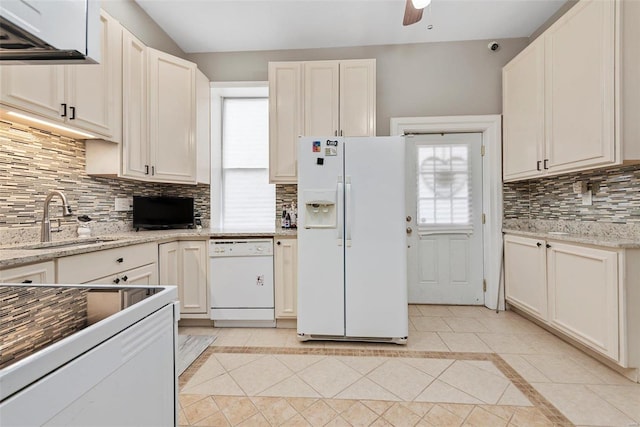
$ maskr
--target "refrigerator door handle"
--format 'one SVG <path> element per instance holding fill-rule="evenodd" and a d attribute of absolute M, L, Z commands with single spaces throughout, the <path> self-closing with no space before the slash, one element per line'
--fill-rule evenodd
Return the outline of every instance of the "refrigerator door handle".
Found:
<path fill-rule="evenodd" d="M 337 245 L 342 247 L 343 243 L 343 212 L 340 212 L 339 207 L 343 206 L 344 194 L 344 185 L 342 182 L 342 177 L 339 177 L 339 180 L 337 184 L 337 201 L 336 205 L 338 222 L 337 225 Z"/>
<path fill-rule="evenodd" d="M 351 234 L 352 218 L 351 187 L 351 178 L 347 176 L 345 187 L 345 219 L 346 225 L 345 229 L 346 237 L 346 246 L 349 247 L 351 246 Z"/>

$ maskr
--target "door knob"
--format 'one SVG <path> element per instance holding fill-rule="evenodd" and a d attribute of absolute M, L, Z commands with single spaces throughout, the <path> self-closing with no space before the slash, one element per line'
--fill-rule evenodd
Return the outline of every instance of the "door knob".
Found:
<path fill-rule="evenodd" d="M 409 222 L 413 219 L 412 218 L 411 216 L 407 216 L 406 219 L 407 222 Z"/>
<path fill-rule="evenodd" d="M 409 234 L 413 233 L 412 232 L 412 228 L 411 227 L 407 227 L 406 229 L 406 233 Z"/>

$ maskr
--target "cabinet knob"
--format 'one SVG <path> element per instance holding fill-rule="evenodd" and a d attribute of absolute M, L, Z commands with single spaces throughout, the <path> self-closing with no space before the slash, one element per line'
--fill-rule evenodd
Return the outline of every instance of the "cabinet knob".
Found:
<path fill-rule="evenodd" d="M 539 242 L 536 243 L 537 247 L 541 247 L 543 245 Z"/>
<path fill-rule="evenodd" d="M 545 170 L 548 170 L 549 169 L 548 165 L 549 159 L 544 159 L 543 166 Z"/>
<path fill-rule="evenodd" d="M 406 216 L 406 222 L 410 222 L 412 219 L 412 217 L 410 216 Z"/>
<path fill-rule="evenodd" d="M 547 243 L 546 246 L 546 248 L 551 248 L 551 245 Z"/>
<path fill-rule="evenodd" d="M 277 243 L 277 245 L 281 245 L 281 241 L 277 241 L 276 245 Z"/>
<path fill-rule="evenodd" d="M 128 278 L 126 275 L 122 277 L 122 279 L 125 283 L 128 279 Z"/>
<path fill-rule="evenodd" d="M 124 260 L 122 257 L 121 258 L 117 258 L 116 261 L 118 263 L 122 263 Z"/>
<path fill-rule="evenodd" d="M 22 283 L 25 284 L 29 284 L 33 283 L 33 281 L 29 279 L 24 280 Z"/>
<path fill-rule="evenodd" d="M 70 107 L 71 115 L 69 119 L 72 120 L 76 118 L 75 114 L 76 108 L 77 107 L 72 106 Z"/>
<path fill-rule="evenodd" d="M 65 103 L 63 103 L 61 104 L 62 108 L 62 112 L 61 117 L 66 117 L 67 115 L 67 104 Z"/>
<path fill-rule="evenodd" d="M 537 171 L 541 171 L 541 163 L 542 163 L 541 161 L 537 161 L 537 165 L 536 167 Z"/>
<path fill-rule="evenodd" d="M 120 280 L 119 278 L 115 278 L 113 281 L 113 283 L 117 284 L 121 281 Z"/>

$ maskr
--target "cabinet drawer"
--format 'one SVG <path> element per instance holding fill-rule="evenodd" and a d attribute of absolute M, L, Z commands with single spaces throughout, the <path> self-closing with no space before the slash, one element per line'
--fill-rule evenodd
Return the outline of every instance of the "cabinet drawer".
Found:
<path fill-rule="evenodd" d="M 55 269 L 53 260 L 46 262 L 10 268 L 0 271 L 0 283 L 36 283 L 40 284 L 53 283 L 55 274 L 54 273 Z"/>
<path fill-rule="evenodd" d="M 97 278 L 108 276 L 140 266 L 157 262 L 157 244 L 153 243 L 142 244 L 105 250 L 59 258 L 57 261 L 58 268 L 57 283 L 66 284 L 77 284 L 89 282 Z"/>

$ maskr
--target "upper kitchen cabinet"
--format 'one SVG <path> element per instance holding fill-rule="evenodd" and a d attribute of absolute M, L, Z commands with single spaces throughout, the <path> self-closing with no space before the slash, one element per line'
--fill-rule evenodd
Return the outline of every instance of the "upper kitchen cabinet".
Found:
<path fill-rule="evenodd" d="M 157 50 L 149 48 L 148 62 L 149 66 L 149 141 L 150 163 L 152 179 L 164 182 L 196 183 L 196 151 L 195 142 L 196 114 L 195 110 L 196 64 Z"/>
<path fill-rule="evenodd" d="M 504 180 L 532 177 L 542 174 L 542 158 L 544 151 L 544 45 L 543 40 L 537 39 L 508 64 L 503 69 L 503 125 L 504 145 L 503 149 L 504 163 Z"/>
<path fill-rule="evenodd" d="M 309 136 L 375 136 L 375 59 L 367 60 L 317 61 L 304 63 L 304 135 Z"/>
<path fill-rule="evenodd" d="M 208 145 L 209 123 L 206 110 L 196 121 L 196 108 L 201 109 L 206 100 L 196 105 L 196 64 L 148 47 L 128 31 L 123 30 L 122 44 L 123 134 L 121 146 L 97 140 L 86 141 L 86 170 L 89 175 L 125 178 L 153 182 L 195 184 L 206 180 L 197 178 L 197 159 L 196 134 L 200 135 L 201 155 L 209 157 Z M 200 78 L 201 99 L 208 98 L 208 79 L 203 74 Z M 208 163 L 203 162 L 199 177 L 207 176 Z M 200 132 L 197 127 L 207 128 Z"/>
<path fill-rule="evenodd" d="M 640 113 L 640 86 L 637 82 L 637 76 L 640 71 L 640 4 L 631 0 L 611 1 L 581 0 L 526 49 L 503 68 L 504 158 L 504 181 L 511 181 L 618 164 L 640 160 L 640 141 L 637 137 L 640 127 L 636 118 Z"/>
<path fill-rule="evenodd" d="M 268 66 L 269 84 L 269 144 L 270 162 L 269 166 L 270 182 L 275 183 L 297 183 L 297 138 L 302 135 L 303 131 L 302 63 L 296 62 L 270 62 Z"/>
<path fill-rule="evenodd" d="M 12 65 L 0 67 L 1 78 L 0 91 L 0 101 L 6 109 L 19 111 L 36 118 L 43 118 L 53 122 L 63 123 L 69 127 L 90 132 L 96 136 L 111 141 L 120 142 L 122 135 L 122 101 L 121 64 L 122 28 L 119 23 L 103 11 L 100 18 L 101 26 L 101 64 L 65 65 Z"/>
<path fill-rule="evenodd" d="M 270 181 L 277 183 L 297 183 L 297 140 L 299 136 L 374 136 L 376 131 L 376 66 L 375 59 L 359 60 L 314 61 L 306 62 L 269 62 L 270 136 Z"/>
<path fill-rule="evenodd" d="M 211 128 L 210 124 L 211 110 L 211 91 L 210 82 L 207 76 L 199 70 L 196 70 L 196 138 L 197 160 L 197 183 L 210 184 L 210 168 L 211 158 L 210 154 Z"/>

